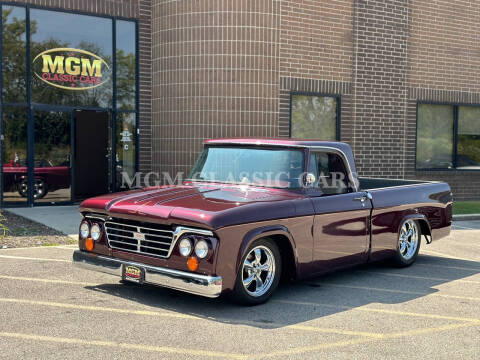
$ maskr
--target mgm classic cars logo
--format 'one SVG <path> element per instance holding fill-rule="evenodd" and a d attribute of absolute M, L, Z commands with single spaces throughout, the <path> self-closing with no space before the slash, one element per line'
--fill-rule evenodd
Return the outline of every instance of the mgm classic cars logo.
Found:
<path fill-rule="evenodd" d="M 42 52 L 33 59 L 34 72 L 37 78 L 50 85 L 62 89 L 79 91 L 92 89 L 100 86 L 107 81 L 102 72 L 105 68 L 110 69 L 106 61 L 99 56 L 91 52 L 84 50 L 72 48 L 54 48 Z"/>

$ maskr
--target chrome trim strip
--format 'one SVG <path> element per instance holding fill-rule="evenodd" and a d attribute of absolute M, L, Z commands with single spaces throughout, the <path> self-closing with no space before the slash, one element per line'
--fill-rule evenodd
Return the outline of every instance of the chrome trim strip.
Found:
<path fill-rule="evenodd" d="M 122 260 L 79 250 L 73 252 L 73 264 L 77 267 L 109 274 L 122 277 L 122 267 L 129 265 L 144 269 L 145 275 L 145 283 L 166 287 L 182 291 L 197 295 L 213 298 L 218 297 L 222 291 L 222 276 L 208 276 L 144 264 L 126 260 Z"/>
<path fill-rule="evenodd" d="M 170 234 L 174 232 L 170 230 L 164 230 L 151 228 L 143 226 L 137 225 L 124 224 L 115 222 L 108 220 L 104 225 L 111 224 L 122 226 L 131 227 L 135 229 L 134 232 L 137 232 L 137 229 L 140 228 L 152 231 L 163 232 L 169 233 Z M 114 228 L 112 227 L 112 229 L 116 229 Z M 117 229 L 120 230 L 122 229 Z M 129 231 L 131 230 L 126 230 Z"/>
<path fill-rule="evenodd" d="M 102 221 L 106 221 L 108 217 L 103 218 L 103 217 L 100 216 L 87 214 L 87 215 L 84 216 L 84 218 L 93 219 L 101 220 Z"/>

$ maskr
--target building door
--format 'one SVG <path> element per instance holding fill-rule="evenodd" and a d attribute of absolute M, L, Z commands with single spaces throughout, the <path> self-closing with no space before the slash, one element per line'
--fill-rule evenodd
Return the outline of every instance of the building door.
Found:
<path fill-rule="evenodd" d="M 74 162 L 74 196 L 75 200 L 81 200 L 93 196 L 104 194 L 109 191 L 109 165 L 110 161 L 109 140 L 109 113 L 104 111 L 92 111 L 78 110 L 74 112 L 75 129 Z"/>

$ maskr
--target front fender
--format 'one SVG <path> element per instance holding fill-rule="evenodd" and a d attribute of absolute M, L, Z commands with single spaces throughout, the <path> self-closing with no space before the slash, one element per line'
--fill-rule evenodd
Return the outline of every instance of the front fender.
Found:
<path fill-rule="evenodd" d="M 289 241 L 292 250 L 296 250 L 296 245 L 294 239 L 292 235 L 286 226 L 282 225 L 271 225 L 267 226 L 264 226 L 250 230 L 244 237 L 237 256 L 236 267 L 235 266 L 237 273 L 239 270 L 241 265 L 241 261 L 246 252 L 249 247 L 255 240 L 271 236 L 276 236 L 280 235 L 286 237 Z M 297 265 L 297 258 L 296 253 L 297 252 L 293 251 L 295 259 L 295 265 Z"/>

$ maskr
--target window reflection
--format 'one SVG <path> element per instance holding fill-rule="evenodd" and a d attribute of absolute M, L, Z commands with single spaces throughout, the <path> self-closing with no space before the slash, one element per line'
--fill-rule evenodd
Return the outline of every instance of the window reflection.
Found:
<path fill-rule="evenodd" d="M 19 103 L 26 102 L 26 21 L 25 8 L 21 7 L 7 6 L 2 6 L 2 34 L 3 78 L 3 102 Z"/>
<path fill-rule="evenodd" d="M 3 149 L 3 156 L 4 160 L 3 169 L 3 184 L 4 190 L 3 197 L 4 203 L 25 202 L 27 201 L 27 132 L 27 113 L 26 108 L 20 107 L 5 107 L 3 110 L 3 130 L 4 134 Z"/>
<path fill-rule="evenodd" d="M 133 179 L 135 174 L 136 148 L 136 117 L 135 113 L 117 113 L 117 137 L 116 141 L 117 145 L 116 159 L 117 179 L 117 189 L 123 189 L 128 187 L 129 181 Z"/>
<path fill-rule="evenodd" d="M 35 111 L 34 116 L 34 137 L 35 141 L 34 146 L 34 189 L 33 194 L 35 202 L 55 202 L 70 201 L 71 197 L 70 180 L 70 151 L 71 117 L 70 112 L 42 111 Z"/>
<path fill-rule="evenodd" d="M 480 107 L 459 106 L 458 125 L 457 156 L 457 168 L 462 169 L 480 169 Z"/>
<path fill-rule="evenodd" d="M 298 95 L 292 95 L 291 110 L 291 137 L 309 139 L 336 140 L 337 118 L 337 99 L 333 97 Z"/>
<path fill-rule="evenodd" d="M 32 101 L 50 104 L 81 105 L 101 107 L 110 107 L 112 102 L 112 19 L 36 9 L 30 9 L 30 20 L 32 72 Z"/>
<path fill-rule="evenodd" d="M 449 105 L 441 105 L 419 104 L 418 109 L 417 138 L 417 151 L 416 156 L 417 160 L 416 164 L 417 168 L 452 168 L 453 164 L 454 114 L 454 107 Z"/>
<path fill-rule="evenodd" d="M 136 53 L 135 49 L 136 45 L 136 38 L 135 23 L 133 22 L 118 20 L 116 23 L 116 75 L 117 97 L 117 108 L 122 109 L 131 110 L 135 110 L 136 72 Z"/>

